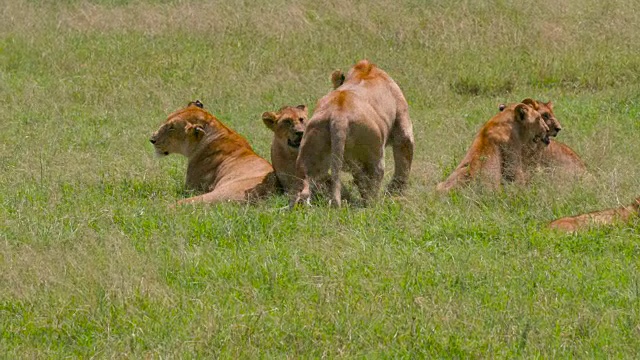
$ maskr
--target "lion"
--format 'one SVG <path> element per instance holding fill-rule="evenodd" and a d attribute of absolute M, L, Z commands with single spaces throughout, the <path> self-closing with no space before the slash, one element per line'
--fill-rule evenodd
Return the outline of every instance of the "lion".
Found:
<path fill-rule="evenodd" d="M 480 178 L 484 184 L 497 189 L 503 181 L 525 184 L 525 180 L 522 156 L 525 146 L 538 143 L 549 144 L 549 129 L 539 112 L 529 105 L 522 103 L 507 106 L 483 125 L 462 161 L 448 178 L 437 185 L 437 191 L 442 192 L 447 192 L 455 187 L 468 183 L 475 179 Z"/>
<path fill-rule="evenodd" d="M 369 204 L 379 193 L 384 173 L 384 153 L 386 144 L 392 146 L 395 166 L 393 178 L 387 189 L 393 193 L 402 194 L 408 185 L 414 149 L 414 141 L 412 124 L 409 115 L 407 102 L 399 86 L 386 72 L 367 60 L 361 60 L 352 67 L 346 76 L 338 82 L 332 74 L 332 83 L 337 87 L 318 101 L 314 114 L 308 122 L 302 140 L 296 166 L 296 174 L 299 179 L 297 194 L 291 198 L 290 206 L 303 201 L 308 202 L 311 196 L 311 185 L 318 182 L 331 170 L 331 206 L 341 207 L 341 183 L 340 174 L 343 169 L 350 172 L 365 204 Z"/>
<path fill-rule="evenodd" d="M 616 223 L 628 223 L 632 218 L 640 215 L 640 196 L 631 204 L 617 208 L 612 208 L 569 217 L 564 217 L 553 221 L 549 224 L 549 228 L 561 231 L 574 233 L 580 230 L 587 229 L 593 226 L 602 225 L 608 225 Z"/>
<path fill-rule="evenodd" d="M 227 201 L 249 201 L 263 197 L 277 190 L 277 180 L 272 166 L 253 151 L 247 140 L 223 124 L 214 116 L 205 110 L 203 104 L 199 101 L 189 103 L 186 107 L 171 114 L 150 139 L 158 156 L 166 156 L 173 153 L 182 154 L 188 158 L 186 181 L 187 189 L 205 193 L 201 195 L 181 200 L 178 204 L 201 202 L 208 203 Z"/>
<path fill-rule="evenodd" d="M 305 128 L 308 115 L 307 107 L 304 105 L 293 106 L 285 106 L 281 108 L 276 112 L 263 112 L 262 119 L 265 126 L 274 132 L 274 136 L 271 147 L 271 162 L 281 186 L 286 193 L 290 192 L 294 186 L 296 173 L 295 167 L 300 145 Z"/>
<path fill-rule="evenodd" d="M 555 168 L 560 169 L 566 173 L 579 175 L 587 171 L 586 166 L 578 154 L 565 144 L 551 138 L 549 145 L 541 143 L 527 145 L 523 154 L 523 160 L 527 169 L 532 170 L 544 168 Z M 531 106 L 540 113 L 543 119 L 549 128 L 549 137 L 556 137 L 562 128 L 553 111 L 553 103 L 550 101 L 546 103 L 529 98 L 525 98 L 522 102 Z M 501 112 L 507 106 L 502 104 L 499 108 Z"/>

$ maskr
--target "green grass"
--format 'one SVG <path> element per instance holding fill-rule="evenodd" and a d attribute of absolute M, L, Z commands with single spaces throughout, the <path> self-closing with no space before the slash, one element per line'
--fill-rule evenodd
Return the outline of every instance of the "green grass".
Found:
<path fill-rule="evenodd" d="M 629 203 L 639 192 L 640 132 L 640 6 L 631 0 L 607 2 L 582 0 L 523 2 L 325 1 L 65 1 L 6 1 L 0 14 L 0 354 L 7 358 L 161 358 L 172 357 L 273 358 L 363 357 L 446 358 L 635 358 L 640 351 L 640 223 L 592 230 L 576 236 L 556 234 L 544 228 L 555 217 Z M 246 136 L 258 153 L 268 158 L 272 133 L 261 124 L 260 113 L 288 104 L 311 106 L 330 89 L 329 73 L 366 57 L 381 66 L 400 84 L 409 102 L 416 138 L 416 154 L 407 198 L 384 198 L 371 208 L 330 209 L 324 204 L 291 212 L 282 210 L 288 200 L 281 195 L 252 206 L 227 204 L 169 209 L 184 194 L 185 158 L 155 159 L 148 138 L 169 113 L 197 98 L 228 125 Z M 528 188 L 509 186 L 496 194 L 471 187 L 440 198 L 433 189 L 461 159 L 479 126 L 497 112 L 497 105 L 527 97 L 554 101 L 556 115 L 565 127 L 559 137 L 582 155 L 591 174 L 579 180 L 540 174 Z"/>

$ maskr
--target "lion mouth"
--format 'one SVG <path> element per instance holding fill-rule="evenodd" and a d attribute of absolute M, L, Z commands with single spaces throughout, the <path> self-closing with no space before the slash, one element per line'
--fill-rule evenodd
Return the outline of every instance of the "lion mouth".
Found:
<path fill-rule="evenodd" d="M 545 136 L 537 135 L 533 138 L 533 142 L 535 143 L 539 143 L 537 142 L 542 141 L 544 144 L 549 145 L 550 143 L 550 139 L 549 135 L 543 135 Z"/>
<path fill-rule="evenodd" d="M 157 147 L 155 152 L 156 156 L 161 157 L 169 155 L 169 153 L 168 151 L 164 151 L 160 149 L 157 149 Z"/>
<path fill-rule="evenodd" d="M 548 135 L 546 135 L 541 138 L 541 139 L 544 144 L 549 145 L 550 143 L 550 139 Z"/>
<path fill-rule="evenodd" d="M 548 135 L 552 137 L 557 137 L 558 134 L 561 129 L 557 128 L 554 128 L 549 131 Z"/>
<path fill-rule="evenodd" d="M 299 148 L 301 143 L 301 138 L 294 141 L 293 141 L 289 139 L 287 141 L 288 146 L 292 147 L 293 148 Z"/>

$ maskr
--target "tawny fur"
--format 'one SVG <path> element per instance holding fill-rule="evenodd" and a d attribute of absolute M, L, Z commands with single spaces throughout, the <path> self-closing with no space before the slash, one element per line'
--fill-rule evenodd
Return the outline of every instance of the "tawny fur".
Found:
<path fill-rule="evenodd" d="M 437 185 L 437 191 L 446 192 L 456 187 L 467 184 L 478 178 L 486 186 L 492 188 L 498 188 L 503 181 L 514 182 L 521 184 L 525 183 L 522 155 L 525 146 L 548 142 L 548 128 L 539 113 L 527 104 L 520 103 L 508 106 L 484 124 L 476 136 L 471 146 L 462 161 L 447 179 Z"/>
<path fill-rule="evenodd" d="M 262 119 L 266 127 L 274 132 L 271 148 L 271 162 L 281 186 L 286 193 L 292 191 L 296 183 L 295 179 L 296 175 L 296 162 L 302 137 L 305 129 L 308 116 L 307 107 L 304 105 L 299 105 L 295 107 L 289 106 L 283 107 L 276 112 L 266 112 L 262 114 Z"/>
<path fill-rule="evenodd" d="M 612 208 L 569 217 L 560 218 L 550 223 L 549 227 L 560 231 L 569 232 L 575 232 L 587 229 L 594 226 L 609 225 L 617 223 L 628 223 L 632 218 L 640 215 L 640 196 L 631 204 L 617 208 Z"/>
<path fill-rule="evenodd" d="M 337 88 L 319 100 L 314 113 L 307 125 L 302 141 L 296 166 L 298 177 L 303 180 L 298 184 L 300 189 L 291 201 L 291 206 L 299 202 L 308 200 L 311 195 L 311 183 L 318 182 L 331 170 L 331 203 L 338 208 L 341 204 L 341 184 L 340 173 L 343 169 L 351 172 L 355 183 L 365 203 L 369 203 L 379 192 L 384 172 L 384 149 L 387 144 L 393 147 L 395 171 L 388 189 L 393 192 L 402 193 L 407 186 L 413 157 L 414 143 L 412 125 L 408 112 L 408 105 L 400 88 L 388 74 L 367 60 L 362 60 L 356 64 L 342 80 L 341 72 L 332 74 L 332 82 Z"/>
<path fill-rule="evenodd" d="M 564 143 L 552 139 L 548 146 L 543 143 L 530 144 L 525 147 L 523 154 L 524 165 L 527 171 L 532 171 L 551 168 L 556 169 L 564 173 L 578 175 L 586 173 L 586 167 L 584 163 L 577 153 Z M 546 103 L 528 98 L 521 101 L 531 106 L 540 113 L 543 119 L 549 128 L 549 137 L 556 137 L 562 128 L 553 111 L 553 103 L 550 101 Z"/>
<path fill-rule="evenodd" d="M 179 204 L 199 202 L 211 203 L 225 201 L 246 201 L 258 199 L 277 190 L 277 180 L 271 165 L 253 151 L 246 139 L 227 127 L 212 115 L 200 107 L 200 106 L 193 103 L 171 114 L 164 123 L 152 136 L 150 140 L 154 145 L 157 154 L 161 156 L 176 153 L 186 156 L 188 160 L 186 179 L 187 189 L 205 193 L 201 195 L 181 200 Z"/>

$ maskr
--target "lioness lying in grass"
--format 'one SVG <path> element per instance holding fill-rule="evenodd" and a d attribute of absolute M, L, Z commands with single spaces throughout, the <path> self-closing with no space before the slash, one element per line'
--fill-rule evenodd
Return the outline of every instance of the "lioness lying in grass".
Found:
<path fill-rule="evenodd" d="M 198 202 L 210 203 L 224 201 L 246 201 L 262 197 L 277 190 L 277 181 L 272 166 L 253 151 L 246 139 L 224 125 L 219 120 L 204 109 L 200 101 L 188 103 L 188 106 L 171 114 L 160 128 L 151 136 L 150 140 L 159 156 L 164 156 L 174 153 L 182 154 L 188 158 L 186 185 L 188 189 L 206 193 L 201 195 L 181 200 L 179 204 Z"/>

